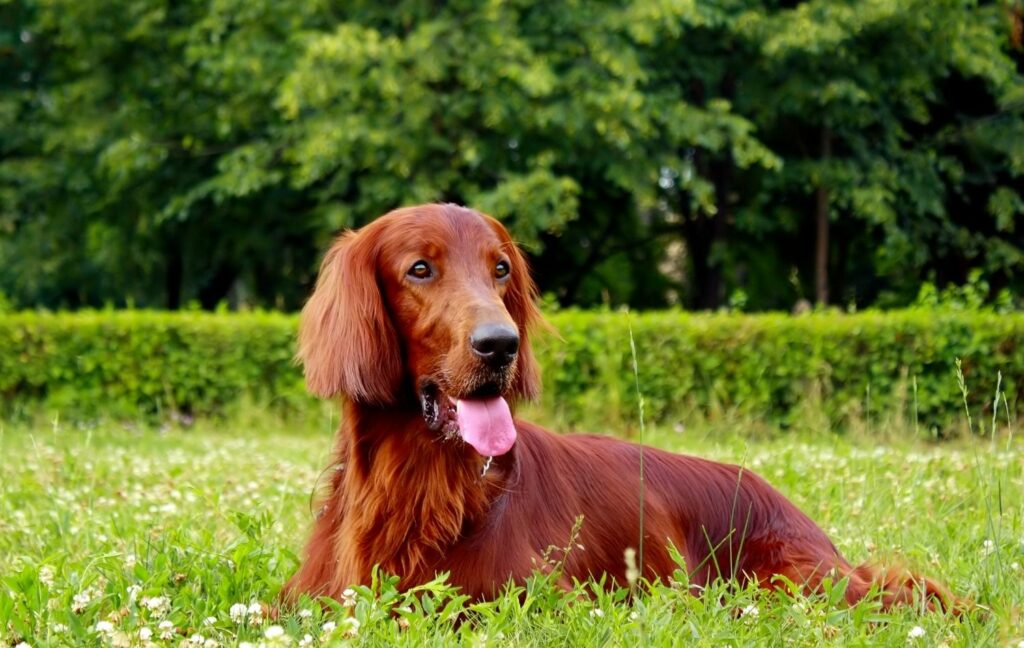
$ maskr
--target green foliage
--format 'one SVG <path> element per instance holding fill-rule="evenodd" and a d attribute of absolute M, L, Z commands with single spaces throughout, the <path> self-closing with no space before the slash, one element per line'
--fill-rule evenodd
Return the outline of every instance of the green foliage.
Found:
<path fill-rule="evenodd" d="M 788 425 L 799 425 L 809 398 L 829 421 L 869 420 L 892 412 L 945 432 L 962 418 L 963 403 L 956 385 L 954 360 L 962 359 L 972 410 L 990 416 L 998 380 L 1011 411 L 1016 411 L 1024 392 L 1024 316 L 948 308 L 883 313 L 784 315 L 689 314 L 675 311 L 631 315 L 617 312 L 559 311 L 549 317 L 557 335 L 540 335 L 535 342 L 543 368 L 544 392 L 539 407 L 540 416 L 574 425 L 627 426 L 636 420 L 637 405 L 629 343 L 630 322 L 637 347 L 641 388 L 649 421 L 665 423 L 738 411 Z M 291 362 L 295 317 L 286 315 L 129 312 L 86 312 L 78 314 L 17 314 L 0 317 L 0 348 L 11 350 L 0 356 L 0 389 L 7 412 L 41 404 L 66 416 L 212 414 L 246 397 L 291 408 L 307 405 L 298 368 Z"/>
<path fill-rule="evenodd" d="M 7 410 L 40 400 L 55 411 L 74 416 L 109 416 L 125 418 L 157 414 L 165 416 L 217 413 L 246 395 L 268 402 L 293 403 L 303 394 L 301 376 L 291 363 L 295 320 L 291 316 L 263 313 L 229 316 L 187 311 L 170 315 L 152 312 L 109 312 L 97 311 L 74 314 L 13 314 L 0 318 L 0 366 L 0 392 Z"/>
<path fill-rule="evenodd" d="M 1007 3 L 948 0 L 857 0 L 559 3 L 513 0 L 467 3 L 265 0 L 10 0 L 0 3 L 0 288 L 17 307 L 75 308 L 111 304 L 177 308 L 190 302 L 296 308 L 308 292 L 324 243 L 341 228 L 358 226 L 399 205 L 446 199 L 492 210 L 534 254 L 542 287 L 564 304 L 717 307 L 742 290 L 752 310 L 789 309 L 812 285 L 816 196 L 823 195 L 834 234 L 826 249 L 834 303 L 911 304 L 923 278 L 960 285 L 978 268 L 996 290 L 1021 287 L 1024 150 L 1022 51 L 1012 43 Z"/>

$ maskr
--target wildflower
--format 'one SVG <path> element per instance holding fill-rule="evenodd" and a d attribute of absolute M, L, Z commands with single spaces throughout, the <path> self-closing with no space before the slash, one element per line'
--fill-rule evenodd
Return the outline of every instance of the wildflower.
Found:
<path fill-rule="evenodd" d="M 278 639 L 284 636 L 285 632 L 283 628 L 278 625 L 270 625 L 265 631 L 264 636 L 268 639 Z"/>
<path fill-rule="evenodd" d="M 152 630 L 147 627 L 142 627 L 139 631 L 139 639 L 144 642 L 148 641 L 152 638 L 153 634 Z"/>
<path fill-rule="evenodd" d="M 238 644 L 238 648 L 256 648 L 253 643 L 247 642 L 241 642 Z"/>
<path fill-rule="evenodd" d="M 81 613 L 91 601 L 91 593 L 87 590 L 73 596 L 72 611 L 77 614 Z"/>
<path fill-rule="evenodd" d="M 129 586 L 127 590 L 130 602 L 134 602 L 138 595 L 142 590 L 141 586 L 137 584 L 132 584 L 134 585 Z"/>
<path fill-rule="evenodd" d="M 125 567 L 128 569 L 132 569 L 136 565 L 137 559 L 134 554 L 128 554 L 125 558 Z"/>
<path fill-rule="evenodd" d="M 15 648 L 32 648 L 31 645 L 26 642 L 22 641 L 15 646 Z"/>
<path fill-rule="evenodd" d="M 995 543 L 990 539 L 986 539 L 983 543 L 983 555 L 988 555 L 992 553 L 995 549 Z"/>
<path fill-rule="evenodd" d="M 55 623 L 51 625 L 51 631 L 55 634 L 63 634 L 68 632 L 69 628 L 67 625 L 59 623 Z"/>
<path fill-rule="evenodd" d="M 636 550 L 631 547 L 627 547 L 624 552 L 624 558 L 626 566 L 626 570 L 625 575 L 627 582 L 631 588 L 636 586 L 638 579 L 639 581 L 640 574 L 636 562 Z"/>
<path fill-rule="evenodd" d="M 597 617 L 599 618 L 604 616 L 604 611 L 599 608 L 598 608 L 591 610 L 590 613 L 589 613 L 591 617 Z"/>
<path fill-rule="evenodd" d="M 312 610 L 308 609 L 301 609 L 297 615 L 301 618 L 310 618 L 313 614 Z"/>
<path fill-rule="evenodd" d="M 160 631 L 160 638 L 164 640 L 169 640 L 173 638 L 175 634 L 175 628 L 173 623 L 167 619 L 159 623 L 158 628 Z"/>
<path fill-rule="evenodd" d="M 332 633 L 336 628 L 336 623 L 333 621 L 328 621 L 323 624 L 322 629 L 323 633 L 328 634 Z"/>
<path fill-rule="evenodd" d="M 236 603 L 231 606 L 229 610 L 229 615 L 232 621 L 236 623 L 243 623 L 249 607 L 242 603 Z"/>
<path fill-rule="evenodd" d="M 313 637 L 309 634 L 305 634 L 303 638 L 297 643 L 300 648 L 307 648 L 311 647 L 313 643 Z"/>
<path fill-rule="evenodd" d="M 908 633 L 908 639 L 916 639 L 924 637 L 927 634 L 924 628 L 920 626 L 914 626 Z"/>
<path fill-rule="evenodd" d="M 249 621 L 253 624 L 258 624 L 262 623 L 263 615 L 263 606 L 258 602 L 254 602 L 249 605 L 247 611 L 250 617 Z"/>
<path fill-rule="evenodd" d="M 189 644 L 201 646 L 205 643 L 206 639 L 204 636 L 198 633 L 194 633 L 189 639 Z"/>
<path fill-rule="evenodd" d="M 753 618 L 758 617 L 759 613 L 759 609 L 755 604 L 751 604 L 743 608 L 741 612 L 741 616 L 749 616 Z"/>
<path fill-rule="evenodd" d="M 104 633 L 104 634 L 113 632 L 114 628 L 113 624 L 108 621 L 101 620 L 96 623 L 93 631 L 97 633 Z"/>
<path fill-rule="evenodd" d="M 169 598 L 162 596 L 158 596 L 154 597 L 143 597 L 140 602 L 143 607 L 156 614 L 161 615 L 166 612 L 169 607 Z"/>
<path fill-rule="evenodd" d="M 360 623 L 356 618 L 345 618 L 344 623 L 346 627 L 343 634 L 343 637 L 348 639 L 355 638 L 358 634 Z"/>
<path fill-rule="evenodd" d="M 211 638 L 205 641 L 202 648 L 218 648 L 219 645 L 217 641 Z"/>
<path fill-rule="evenodd" d="M 52 568 L 45 565 L 40 568 L 38 576 L 40 582 L 49 587 L 53 585 L 54 575 Z"/>
<path fill-rule="evenodd" d="M 341 595 L 341 601 L 344 607 L 354 607 L 356 603 L 355 596 L 356 598 L 356 592 L 350 588 L 346 588 Z"/>
<path fill-rule="evenodd" d="M 204 625 L 209 626 L 216 624 L 218 618 L 211 616 L 204 619 Z"/>

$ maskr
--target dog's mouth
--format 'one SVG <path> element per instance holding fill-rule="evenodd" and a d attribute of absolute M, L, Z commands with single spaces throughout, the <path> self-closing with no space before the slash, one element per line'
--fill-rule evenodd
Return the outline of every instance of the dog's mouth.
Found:
<path fill-rule="evenodd" d="M 420 385 L 419 394 L 423 418 L 429 428 L 440 433 L 447 438 L 460 438 L 471 446 L 482 456 L 491 457 L 507 453 L 515 443 L 516 432 L 508 403 L 500 394 L 501 389 L 499 384 L 486 384 L 462 398 L 451 397 L 435 382 L 427 380 Z"/>

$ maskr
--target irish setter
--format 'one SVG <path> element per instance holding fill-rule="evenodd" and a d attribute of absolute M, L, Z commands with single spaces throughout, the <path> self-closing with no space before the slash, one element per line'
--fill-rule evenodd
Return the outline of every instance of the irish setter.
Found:
<path fill-rule="evenodd" d="M 284 589 L 286 599 L 303 592 L 336 598 L 352 584 L 368 584 L 373 566 L 400 576 L 403 588 L 425 583 L 444 570 L 462 591 L 480 600 L 495 596 L 508 581 L 520 582 L 544 564 L 545 551 L 568 544 L 580 515 L 576 547 L 564 557 L 560 584 L 608 575 L 607 584 L 626 584 L 626 549 L 637 547 L 643 532 L 643 577 L 666 578 L 677 568 L 668 548 L 670 542 L 681 554 L 696 586 L 721 577 L 777 587 L 779 574 L 813 592 L 826 576 L 849 578 L 845 596 L 851 604 L 877 588 L 883 605 L 913 602 L 917 589 L 931 608 L 956 602 L 942 586 L 904 571 L 850 565 L 816 524 L 760 477 L 740 467 L 644 448 L 645 494 L 641 527 L 640 446 L 605 436 L 554 434 L 511 415 L 510 402 L 535 397 L 540 387 L 538 367 L 529 344 L 530 331 L 541 320 L 526 262 L 504 228 L 495 219 L 456 205 L 428 205 L 396 210 L 337 240 L 324 258 L 314 293 L 302 313 L 298 351 L 309 390 L 322 397 L 343 396 L 344 418 L 337 435 L 333 475 L 301 567 Z"/>

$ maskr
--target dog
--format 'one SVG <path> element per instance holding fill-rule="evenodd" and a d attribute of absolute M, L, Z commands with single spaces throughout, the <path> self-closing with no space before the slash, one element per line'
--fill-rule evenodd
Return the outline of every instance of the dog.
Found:
<path fill-rule="evenodd" d="M 338 599 L 346 587 L 369 583 L 374 566 L 400 577 L 401 588 L 411 588 L 448 571 L 450 582 L 477 601 L 496 597 L 509 582 L 520 583 L 547 563 L 549 548 L 578 544 L 563 556 L 556 582 L 567 589 L 577 580 L 604 578 L 605 587 L 625 586 L 630 580 L 625 552 L 643 546 L 636 574 L 650 580 L 669 578 L 679 566 L 671 548 L 681 554 L 693 587 L 724 578 L 776 589 L 785 579 L 809 593 L 819 590 L 825 577 L 848 579 L 844 597 L 850 605 L 877 591 L 882 608 L 921 601 L 930 608 L 953 608 L 957 601 L 943 585 L 903 570 L 850 564 L 816 524 L 762 478 L 740 467 L 645 447 L 643 453 L 644 494 L 641 513 L 641 446 L 600 435 L 558 435 L 512 416 L 510 404 L 538 396 L 540 371 L 528 341 L 542 318 L 535 304 L 536 290 L 521 252 L 497 219 L 451 203 L 401 208 L 337 239 L 324 257 L 314 292 L 301 314 L 298 349 L 309 391 L 323 398 L 343 397 L 343 421 L 337 435 L 332 477 L 300 568 L 282 590 L 286 600 L 304 593 Z"/>

